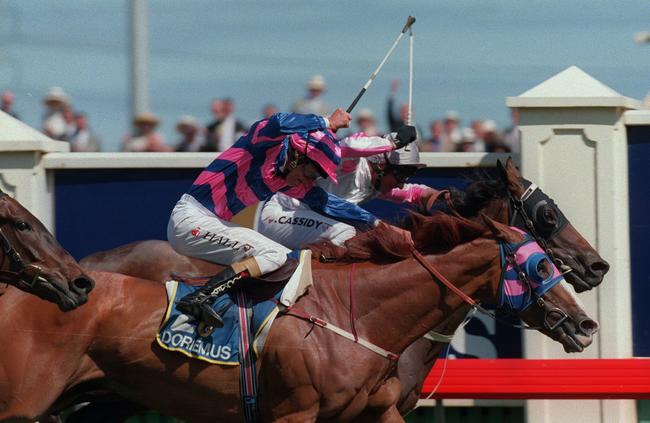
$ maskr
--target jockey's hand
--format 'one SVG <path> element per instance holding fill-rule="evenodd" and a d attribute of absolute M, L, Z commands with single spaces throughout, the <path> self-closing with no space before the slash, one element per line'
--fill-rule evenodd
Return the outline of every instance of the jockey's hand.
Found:
<path fill-rule="evenodd" d="M 417 136 L 416 130 L 414 126 L 405 125 L 400 127 L 397 132 L 395 143 L 395 148 L 399 149 L 407 145 L 416 140 Z"/>
<path fill-rule="evenodd" d="M 341 128 L 348 128 L 351 121 L 351 115 L 340 108 L 338 108 L 328 117 L 329 123 L 329 128 L 334 132 Z"/>

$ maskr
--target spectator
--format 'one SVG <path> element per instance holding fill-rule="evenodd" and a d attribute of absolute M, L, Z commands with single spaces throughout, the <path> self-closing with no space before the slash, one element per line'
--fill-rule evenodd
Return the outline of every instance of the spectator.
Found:
<path fill-rule="evenodd" d="M 230 97 L 213 101 L 212 106 L 212 110 L 215 120 L 206 127 L 207 131 L 206 136 L 206 143 L 203 148 L 204 151 L 224 151 L 232 146 L 237 139 L 248 129 L 244 124 L 237 120 L 234 113 L 235 109 L 234 101 Z"/>
<path fill-rule="evenodd" d="M 472 128 L 466 127 L 468 128 L 464 128 L 460 131 L 461 137 L 459 141 L 456 145 L 455 152 L 476 152 L 476 134 Z"/>
<path fill-rule="evenodd" d="M 503 144 L 503 140 L 498 130 L 496 123 L 492 120 L 486 120 L 483 124 L 484 135 L 485 149 L 486 152 L 494 152 L 498 144 Z"/>
<path fill-rule="evenodd" d="M 96 152 L 100 150 L 100 141 L 98 138 L 90 128 L 88 122 L 87 116 L 81 112 L 74 113 L 75 130 L 70 139 L 71 152 Z"/>
<path fill-rule="evenodd" d="M 175 149 L 178 152 L 196 152 L 201 150 L 201 136 L 200 126 L 194 117 L 188 115 L 184 115 L 177 121 L 176 130 L 181 136 L 180 140 Z"/>
<path fill-rule="evenodd" d="M 393 79 L 391 82 L 390 94 L 387 103 L 387 117 L 389 125 L 389 132 L 396 132 L 402 126 L 407 124 L 408 120 L 409 107 L 407 103 L 400 104 L 399 110 L 399 114 L 394 114 L 394 106 L 396 94 L 400 83 L 399 79 Z M 416 129 L 417 138 L 415 142 L 421 152 L 422 151 L 424 141 L 422 137 L 422 132 L 420 128 L 415 122 L 413 115 L 412 116 L 411 123 Z"/>
<path fill-rule="evenodd" d="M 61 136 L 60 140 L 66 141 L 70 141 L 74 135 L 76 131 L 77 127 L 75 119 L 75 114 L 72 108 L 68 105 L 64 106 L 62 114 L 65 125 L 64 131 Z"/>
<path fill-rule="evenodd" d="M 268 103 L 263 107 L 262 111 L 262 115 L 263 119 L 268 119 L 279 111 L 276 105 L 272 103 Z"/>
<path fill-rule="evenodd" d="M 443 152 L 451 152 L 456 151 L 456 144 L 460 142 L 462 137 L 460 129 L 460 120 L 457 112 L 452 110 L 446 112 L 443 127 L 443 131 L 440 138 L 441 142 L 440 144 Z"/>
<path fill-rule="evenodd" d="M 165 145 L 164 140 L 155 130 L 159 123 L 159 119 L 153 114 L 149 112 L 145 112 L 135 116 L 133 120 L 133 133 L 124 138 L 122 150 L 126 152 L 157 152 L 170 151 L 171 149 Z"/>
<path fill-rule="evenodd" d="M 408 119 L 408 103 L 401 103 L 399 110 L 399 115 L 394 112 L 395 103 L 395 99 L 400 83 L 399 79 L 394 79 L 391 81 L 390 94 L 387 103 L 387 117 L 389 125 L 389 132 L 396 132 L 401 126 L 405 125 Z"/>
<path fill-rule="evenodd" d="M 377 136 L 381 134 L 377 126 L 375 118 L 373 113 L 371 109 L 367 108 L 361 108 L 356 117 L 356 123 L 358 128 L 358 132 L 362 132 L 369 136 Z"/>
<path fill-rule="evenodd" d="M 423 146 L 421 151 L 426 152 L 437 152 L 441 151 L 441 138 L 444 127 L 442 121 L 435 120 L 431 122 L 429 127 L 431 135 L 427 140 L 423 142 Z"/>
<path fill-rule="evenodd" d="M 43 100 L 45 107 L 45 111 L 42 122 L 43 132 L 48 136 L 59 141 L 65 139 L 66 134 L 67 124 L 64 114 L 65 109 L 70 107 L 69 97 L 61 87 L 51 87 Z"/>
<path fill-rule="evenodd" d="M 506 130 L 504 134 L 504 143 L 509 147 L 511 152 L 515 153 L 519 153 L 521 150 L 521 131 L 518 126 L 519 124 L 519 113 L 518 109 L 514 108 L 511 111 L 511 117 L 512 125 L 508 128 Z"/>
<path fill-rule="evenodd" d="M 20 119 L 19 118 L 18 114 L 14 111 L 13 107 L 15 96 L 13 92 L 9 90 L 5 90 L 1 95 L 0 104 L 0 110 L 8 114 L 16 119 Z"/>
<path fill-rule="evenodd" d="M 470 126 L 475 134 L 475 139 L 474 150 L 478 152 L 485 152 L 485 132 L 484 127 L 485 121 L 481 119 L 476 119 L 471 122 Z"/>
<path fill-rule="evenodd" d="M 303 114 L 314 114 L 322 116 L 326 116 L 330 112 L 331 108 L 323 99 L 323 95 L 326 90 L 326 83 L 324 77 L 321 75 L 315 75 L 308 81 L 307 88 L 307 93 L 306 97 L 296 100 L 292 107 L 292 112 Z"/>

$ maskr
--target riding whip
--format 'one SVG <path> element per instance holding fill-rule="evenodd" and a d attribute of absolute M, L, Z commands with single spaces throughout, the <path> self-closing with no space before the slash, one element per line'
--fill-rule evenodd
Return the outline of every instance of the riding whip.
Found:
<path fill-rule="evenodd" d="M 392 53 L 395 48 L 406 32 L 411 26 L 415 21 L 415 17 L 409 16 L 407 19 L 406 23 L 398 36 L 380 63 L 373 73 L 371 75 L 369 79 L 364 85 L 353 101 L 347 109 L 346 112 L 349 113 L 352 111 L 360 99 L 370 86 L 388 58 Z"/>
<path fill-rule="evenodd" d="M 409 76 L 408 99 L 408 115 L 406 124 L 410 126 L 412 123 L 412 105 L 413 83 L 413 46 L 414 40 L 413 35 L 412 28 L 409 28 Z"/>

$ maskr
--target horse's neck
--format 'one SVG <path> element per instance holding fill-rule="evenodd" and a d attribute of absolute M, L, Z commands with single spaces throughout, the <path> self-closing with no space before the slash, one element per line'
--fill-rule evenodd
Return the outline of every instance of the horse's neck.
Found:
<path fill-rule="evenodd" d="M 395 353 L 403 351 L 406 347 L 442 322 L 446 321 L 457 309 L 465 304 L 462 299 L 433 279 L 426 269 L 412 258 L 400 262 L 381 266 L 370 263 L 357 263 L 354 270 L 355 326 L 359 336 Z M 470 296 L 474 295 L 482 288 L 494 285 L 499 275 L 498 256 L 494 241 L 480 239 L 459 247 L 444 255 L 427 259 L 449 280 Z M 339 266 L 338 270 L 322 273 L 316 270 L 315 279 L 329 282 L 317 285 L 314 301 L 322 311 L 322 318 L 329 319 L 345 328 L 350 327 L 350 299 L 349 284 L 352 266 Z M 488 258 L 477 261 L 477 254 Z"/>

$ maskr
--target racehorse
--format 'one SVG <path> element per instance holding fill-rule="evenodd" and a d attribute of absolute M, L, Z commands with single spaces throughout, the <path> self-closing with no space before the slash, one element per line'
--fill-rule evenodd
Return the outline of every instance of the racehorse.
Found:
<path fill-rule="evenodd" d="M 537 186 L 521 176 L 510 158 L 505 165 L 497 162 L 500 177 L 494 180 L 472 182 L 465 192 L 454 191 L 450 199 L 451 209 L 470 219 L 479 219 L 482 213 L 502 223 L 508 223 L 530 233 L 541 245 L 545 243 L 556 264 L 565 274 L 566 281 L 571 283 L 578 293 L 600 285 L 610 266 L 569 222 L 554 201 L 539 188 L 522 200 L 528 188 Z M 135 242 L 106 251 L 94 253 L 82 259 L 80 263 L 84 268 L 125 274 L 146 279 L 164 281 L 173 273 L 189 276 L 202 276 L 215 274 L 221 266 L 210 262 L 181 255 L 175 252 L 166 241 L 148 240 Z"/>
<path fill-rule="evenodd" d="M 504 167 L 499 161 L 497 167 L 500 176 L 495 180 L 472 182 L 465 192 L 455 191 L 451 195 L 449 208 L 466 217 L 477 219 L 484 213 L 502 223 L 509 223 L 534 234 L 539 244 L 546 244 L 546 249 L 553 257 L 559 268 L 566 272 L 565 277 L 579 293 L 599 285 L 610 267 L 569 222 L 555 203 L 539 188 L 527 190 L 536 186 L 522 176 L 509 158 Z M 221 267 L 212 263 L 180 255 L 171 249 L 168 243 L 161 241 L 142 241 L 107 251 L 93 254 L 83 259 L 81 263 L 85 268 L 111 271 L 154 280 L 166 280 L 172 272 L 183 275 L 192 276 L 215 274 Z M 399 362 L 398 373 L 402 388 L 398 409 L 404 414 L 415 407 L 425 380 L 445 343 L 423 338 L 413 344 L 403 353 Z M 460 312 L 455 318 L 437 328 L 437 332 L 453 334 L 452 328 L 456 327 L 466 315 Z"/>
<path fill-rule="evenodd" d="M 395 359 L 407 346 L 463 308 L 470 307 L 451 287 L 444 286 L 439 276 L 431 277 L 432 266 L 469 297 L 487 304 L 497 303 L 504 272 L 500 244 L 520 242 L 524 235 L 501 224 L 486 219 L 488 227 L 442 214 L 420 218 L 418 232 L 425 235 L 414 246 L 425 255 L 421 263 L 410 256 L 416 251 L 385 224 L 350 243 L 348 253 L 368 261 L 337 263 L 313 263 L 314 286 L 296 302 L 296 308 L 344 328 L 354 323 L 359 337 L 390 352 L 388 356 L 375 353 L 310 322 L 291 310 L 275 319 L 259 361 L 260 405 L 265 422 L 346 421 L 403 422 L 395 406 L 401 390 L 395 372 Z M 153 340 L 164 314 L 167 298 L 162 284 L 117 274 L 90 272 L 97 284 L 87 306 L 65 314 L 35 298 L 13 289 L 0 299 L 0 313 L 20 313 L 25 319 L 0 318 L 0 341 L 3 347 L 0 369 L 0 420 L 35 419 L 49 410 L 71 403 L 79 393 L 107 388 L 143 405 L 189 421 L 241 421 L 239 397 L 239 369 L 189 360 L 183 355 L 163 350 Z M 556 285 L 519 314 L 522 320 L 564 345 L 568 351 L 580 351 L 591 343 L 597 323 L 590 319 L 561 285 Z M 548 326 L 549 317 L 560 310 L 568 317 Z M 350 305 L 355 297 L 356 319 L 350 320 Z M 349 290 L 352 274 L 356 280 L 354 293 Z"/>
<path fill-rule="evenodd" d="M 38 219 L 7 194 L 0 190 L 0 248 L 2 249 L 0 261 L 0 296 L 7 290 L 7 284 L 55 304 L 63 311 L 73 310 L 86 302 L 88 294 L 93 288 L 94 283 L 68 252 L 64 250 Z"/>

